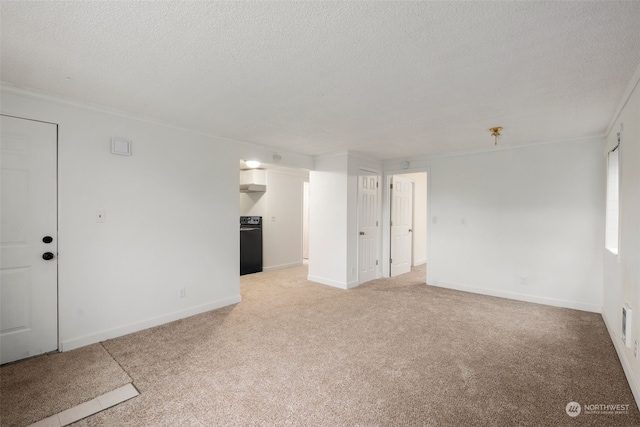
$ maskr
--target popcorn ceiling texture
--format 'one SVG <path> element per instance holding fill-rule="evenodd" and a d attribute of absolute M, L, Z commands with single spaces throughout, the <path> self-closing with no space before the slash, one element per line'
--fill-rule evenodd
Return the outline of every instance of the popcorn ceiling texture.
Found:
<path fill-rule="evenodd" d="M 214 135 L 312 155 L 348 150 L 359 151 L 383 159 L 485 148 L 493 143 L 488 127 L 504 126 L 502 145 L 514 145 L 604 133 L 640 61 L 640 2 L 251 2 L 16 2 L 1 2 L 1 69 L 4 82 L 121 110 Z"/>

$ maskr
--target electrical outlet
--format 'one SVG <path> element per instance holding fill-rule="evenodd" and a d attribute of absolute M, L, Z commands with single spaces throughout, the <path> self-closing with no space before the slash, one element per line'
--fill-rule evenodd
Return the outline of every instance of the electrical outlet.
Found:
<path fill-rule="evenodd" d="M 634 358 L 638 359 L 638 350 L 639 344 L 637 338 L 634 343 Z"/>
<path fill-rule="evenodd" d="M 180 290 L 180 298 L 182 298 L 186 297 L 186 288 L 184 287 L 183 286 Z"/>

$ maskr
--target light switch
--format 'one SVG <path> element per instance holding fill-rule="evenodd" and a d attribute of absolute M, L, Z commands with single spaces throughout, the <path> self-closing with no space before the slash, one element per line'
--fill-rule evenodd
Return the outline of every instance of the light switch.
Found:
<path fill-rule="evenodd" d="M 274 215 L 273 214 L 270 218 L 270 219 L 272 222 L 276 221 L 276 216 Z"/>

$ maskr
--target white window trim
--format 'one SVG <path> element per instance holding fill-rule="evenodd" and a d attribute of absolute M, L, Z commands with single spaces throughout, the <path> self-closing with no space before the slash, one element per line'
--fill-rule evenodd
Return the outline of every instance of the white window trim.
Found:
<path fill-rule="evenodd" d="M 605 248 L 612 254 L 619 256 L 620 230 L 620 187 L 621 155 L 620 157 L 621 146 L 620 142 L 621 138 L 621 132 L 617 134 L 618 140 L 618 144 L 611 150 L 607 153 L 607 169 L 606 192 L 605 233 Z M 615 165 L 615 170 L 612 170 L 612 165 Z M 611 163 L 615 160 L 615 164 Z"/>

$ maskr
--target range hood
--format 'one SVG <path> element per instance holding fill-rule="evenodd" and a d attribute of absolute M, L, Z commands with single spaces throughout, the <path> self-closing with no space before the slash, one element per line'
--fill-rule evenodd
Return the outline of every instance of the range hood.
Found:
<path fill-rule="evenodd" d="M 266 192 L 266 170 L 262 169 L 252 169 L 250 170 L 244 170 L 240 171 L 240 192 Z"/>

